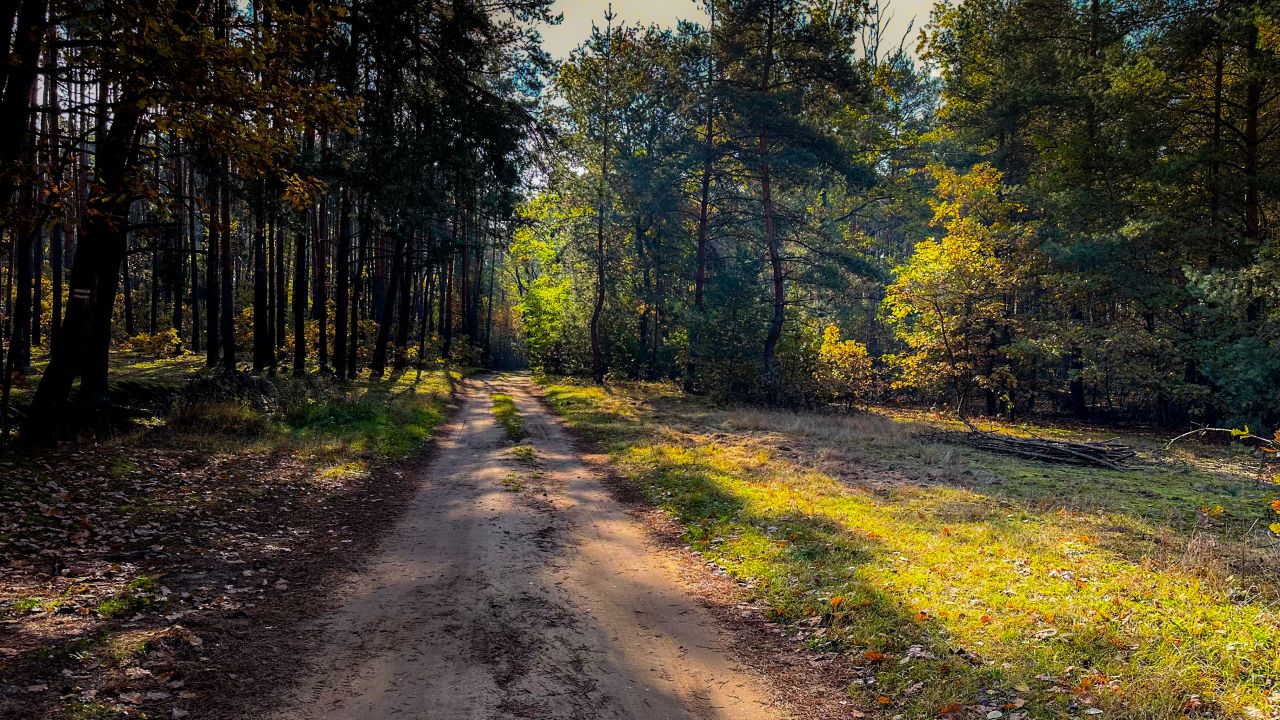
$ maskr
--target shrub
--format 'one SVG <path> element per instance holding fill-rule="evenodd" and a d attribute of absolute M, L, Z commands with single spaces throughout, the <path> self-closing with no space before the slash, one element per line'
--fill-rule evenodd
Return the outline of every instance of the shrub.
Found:
<path fill-rule="evenodd" d="M 155 357 L 173 357 L 183 353 L 183 343 L 176 330 L 171 327 L 155 334 L 141 333 L 125 341 L 122 347 L 123 351 Z"/>
<path fill-rule="evenodd" d="M 264 435 L 269 427 L 267 421 L 262 413 L 243 400 L 195 399 L 186 399 L 176 402 L 168 420 L 169 428 L 208 434 L 241 437 L 258 437 Z"/>
<path fill-rule="evenodd" d="M 865 345 L 853 340 L 841 340 L 838 328 L 834 324 L 825 326 L 818 355 L 819 367 L 815 374 L 815 378 L 830 400 L 836 401 L 843 400 L 848 407 L 857 399 L 865 397 L 872 383 L 872 364 Z"/>

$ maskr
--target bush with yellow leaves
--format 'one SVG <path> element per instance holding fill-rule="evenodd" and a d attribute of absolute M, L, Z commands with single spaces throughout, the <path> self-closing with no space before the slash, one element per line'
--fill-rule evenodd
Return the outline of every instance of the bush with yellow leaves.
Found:
<path fill-rule="evenodd" d="M 846 408 L 851 407 L 855 400 L 865 397 L 872 383 L 872 362 L 865 345 L 851 339 L 841 340 L 839 328 L 832 323 L 824 328 L 822 341 L 818 354 L 818 367 L 813 376 L 831 401 L 844 401 Z"/>
<path fill-rule="evenodd" d="M 183 353 L 183 343 L 176 330 L 172 328 L 159 331 L 155 334 L 143 333 L 136 335 L 123 343 L 122 351 L 159 358 L 166 357 L 173 357 Z"/>

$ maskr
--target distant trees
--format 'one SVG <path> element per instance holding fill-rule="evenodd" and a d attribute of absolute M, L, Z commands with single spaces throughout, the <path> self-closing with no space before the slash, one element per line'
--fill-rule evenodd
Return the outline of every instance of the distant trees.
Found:
<path fill-rule="evenodd" d="M 1274 188 L 1277 152 L 1275 128 L 1277 45 L 1260 40 L 1275 23 L 1276 6 L 1265 2 L 1124 5 L 1100 0 L 1077 5 L 969 2 L 938 13 L 929 33 L 928 54 L 944 75 L 944 123 L 949 147 L 973 160 L 987 160 L 1004 174 L 1002 193 L 1018 198 L 1037 227 L 1033 242 L 1008 257 L 1016 269 L 1037 268 L 1036 291 L 1018 298 L 1016 314 L 1027 331 L 1021 359 L 1014 365 L 1024 397 L 1048 396 L 1078 416 L 1128 409 L 1164 423 L 1225 418 L 1280 423 L 1280 410 L 1264 398 L 1280 379 L 1275 352 L 1280 335 L 1274 310 L 1280 301 L 1270 222 L 1277 210 Z"/>
<path fill-rule="evenodd" d="M 594 307 L 592 326 L 610 329 L 607 348 L 618 371 L 653 378 L 676 372 L 673 362 L 685 366 L 691 390 L 705 383 L 692 379 L 704 371 L 698 357 L 717 345 L 716 317 L 708 315 L 709 294 L 721 291 L 752 293 L 747 285 L 709 286 L 727 251 L 748 262 L 731 271 L 765 272 L 770 302 L 762 336 L 754 327 L 732 341 L 744 364 L 737 369 L 765 380 L 758 388 L 764 399 L 781 402 L 787 393 L 778 354 L 786 328 L 796 258 L 825 242 L 816 237 L 799 250 L 788 250 L 789 236 L 802 232 L 806 187 L 815 182 L 837 189 L 867 185 L 872 178 L 864 162 L 842 143 L 853 138 L 831 130 L 846 103 L 861 103 L 867 87 L 850 50 L 861 24 L 853 9 L 821 8 L 787 0 L 714 3 L 708 7 L 718 23 L 711 34 L 689 24 L 674 31 L 625 27 L 598 31 L 563 67 L 554 86 L 564 104 L 551 115 L 565 131 L 563 166 L 586 171 L 552 173 L 547 191 L 587 209 L 583 182 L 609 195 L 594 229 L 598 247 L 589 258 L 609 260 L 609 291 L 603 321 Z M 580 258 L 582 226 L 561 230 L 566 249 Z M 715 238 L 721 224 L 734 237 L 732 249 Z M 531 348 L 549 343 L 531 334 Z M 720 324 L 721 332 L 742 327 Z"/>
<path fill-rule="evenodd" d="M 1002 414 L 1057 411 L 1083 418 L 1126 416 L 1169 423 L 1215 419 L 1280 423 L 1267 389 L 1280 383 L 1280 270 L 1275 261 L 1278 54 L 1275 3 L 1034 3 L 1017 0 L 972 0 L 936 10 L 919 49 L 936 75 L 924 71 L 886 30 L 887 9 L 789 0 L 719 0 L 706 4 L 713 23 L 665 30 L 615 27 L 608 111 L 574 79 L 604 63 L 601 43 L 589 41 L 563 68 L 554 86 L 562 103 L 547 115 L 569 138 L 528 218 L 541 260 L 523 267 L 517 294 L 545 282 L 537 302 L 522 300 L 527 335 L 533 361 L 553 370 L 576 371 L 587 260 L 607 259 L 602 329 L 611 372 L 627 377 L 679 378 L 686 390 L 787 405 L 829 401 L 826 328 L 866 347 L 875 380 L 862 391 L 943 403 L 966 413 Z M 609 188 L 602 253 L 585 254 L 586 188 Z M 575 137 L 610 147 L 608 178 Z M 573 209 L 546 214 L 547 197 Z"/>

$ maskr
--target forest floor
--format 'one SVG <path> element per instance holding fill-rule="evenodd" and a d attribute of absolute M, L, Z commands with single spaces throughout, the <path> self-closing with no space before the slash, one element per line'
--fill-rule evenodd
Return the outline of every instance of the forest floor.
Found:
<path fill-rule="evenodd" d="M 1279 490 L 1259 477 L 1259 464 L 1238 447 L 1183 443 L 1166 452 L 1160 433 L 1122 432 L 1120 439 L 1140 450 L 1142 470 L 1123 472 L 1051 465 L 928 441 L 928 431 L 959 424 L 925 412 L 879 409 L 853 414 L 809 414 L 717 406 L 659 384 L 618 384 L 603 389 L 559 378 L 541 378 L 549 403 L 579 435 L 608 457 L 622 481 L 673 523 L 692 554 L 742 588 L 741 617 L 813 654 L 813 664 L 841 676 L 854 703 L 829 717 L 1072 718 L 1280 718 L 1280 621 L 1276 542 L 1266 530 Z M 1116 429 L 1001 423 L 992 429 L 1015 434 L 1098 440 L 1116 436 Z"/>
<path fill-rule="evenodd" d="M 311 616 L 317 594 L 362 561 L 415 490 L 417 479 L 410 471 L 442 419 L 461 376 L 456 371 L 407 372 L 339 387 L 328 380 L 271 378 L 255 392 L 181 398 L 201 363 L 194 357 L 147 361 L 122 355 L 113 359 L 114 394 L 157 414 L 111 440 L 66 443 L 58 448 L 0 456 L 0 717 L 69 719 L 218 717 L 239 718 L 290 675 L 289 660 L 309 650 L 309 640 L 296 634 L 297 619 Z"/>

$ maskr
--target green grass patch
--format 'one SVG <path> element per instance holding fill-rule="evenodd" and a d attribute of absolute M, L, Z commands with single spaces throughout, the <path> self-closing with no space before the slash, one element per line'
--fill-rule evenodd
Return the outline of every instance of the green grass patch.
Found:
<path fill-rule="evenodd" d="M 526 435 L 521 417 L 510 395 L 494 392 L 491 396 L 492 404 L 492 411 L 497 421 L 504 429 L 509 439 L 516 441 L 523 439 Z"/>
<path fill-rule="evenodd" d="M 920 444 L 905 425 L 890 419 L 716 410 L 653 385 L 603 389 L 543 378 L 550 404 L 579 431 L 602 445 L 622 473 L 683 525 L 686 541 L 706 559 L 746 583 L 765 612 L 815 649 L 841 651 L 865 676 L 849 690 L 863 705 L 906 717 L 937 717 L 944 709 L 979 706 L 1038 719 L 1098 715 L 1106 718 L 1272 717 L 1280 687 L 1280 628 L 1274 563 L 1257 572 L 1237 571 L 1251 514 L 1261 517 L 1266 493 L 1235 476 L 1162 463 L 1141 474 L 1054 467 L 1018 459 Z M 1197 512 L 1205 506 L 1224 509 L 1209 518 Z"/>
<path fill-rule="evenodd" d="M 63 717 L 67 720 L 112 720 L 123 717 L 129 717 L 123 710 L 119 710 L 114 706 L 95 700 L 93 701 L 70 701 L 63 710 Z"/>
<path fill-rule="evenodd" d="M 367 460 L 402 460 L 418 450 L 428 441 L 443 418 L 453 386 L 462 376 L 456 371 L 419 372 L 406 372 L 383 379 L 361 378 L 343 391 L 298 405 L 283 417 L 279 427 L 287 434 L 290 444 L 303 451 L 341 459 L 346 463 L 353 456 Z"/>
<path fill-rule="evenodd" d="M 99 604 L 96 609 L 99 614 L 105 617 L 123 617 L 131 615 L 154 605 L 165 602 L 160 598 L 156 597 L 154 593 L 158 586 L 157 579 L 151 576 L 143 575 L 129 582 L 119 593 Z"/>
<path fill-rule="evenodd" d="M 524 464 L 531 465 L 537 462 L 537 456 L 535 448 L 530 444 L 523 443 L 516 445 L 513 449 L 513 453 L 516 459 Z"/>

